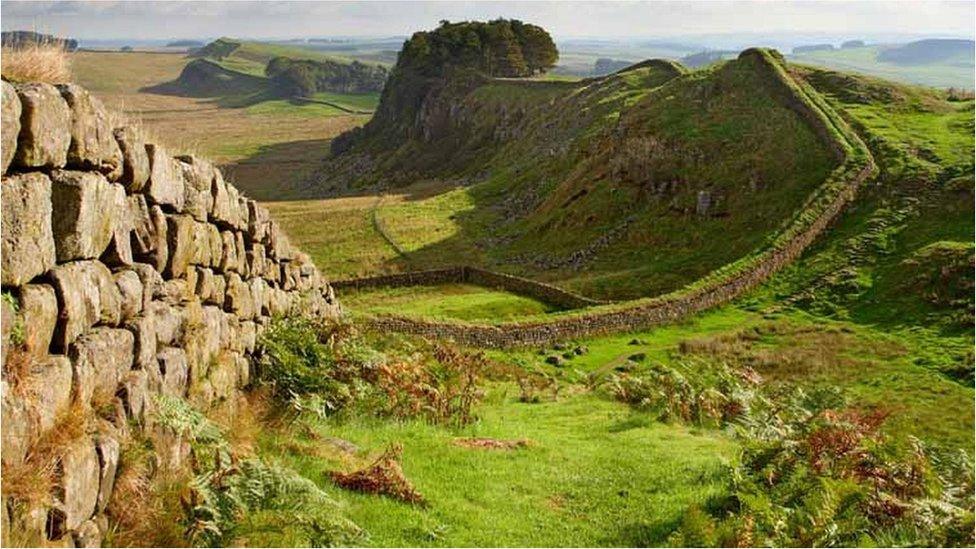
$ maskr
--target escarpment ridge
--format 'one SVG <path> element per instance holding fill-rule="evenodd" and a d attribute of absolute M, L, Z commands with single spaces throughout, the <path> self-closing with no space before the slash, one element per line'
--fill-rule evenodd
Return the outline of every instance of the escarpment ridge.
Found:
<path fill-rule="evenodd" d="M 838 164 L 828 178 L 812 192 L 799 210 L 758 249 L 675 291 L 659 296 L 588 308 L 543 320 L 528 320 L 485 325 L 427 320 L 393 315 L 377 316 L 369 320 L 377 329 L 398 331 L 432 337 L 446 337 L 468 344 L 490 347 L 506 347 L 544 344 L 564 339 L 617 331 L 635 330 L 670 321 L 728 302 L 760 284 L 799 256 L 828 226 L 854 197 L 859 186 L 878 172 L 870 151 L 860 138 L 838 114 L 814 91 L 788 74 L 779 55 L 770 50 L 750 49 L 740 55 L 739 61 L 753 65 L 768 85 L 777 101 L 797 114 L 832 153 Z"/>
<path fill-rule="evenodd" d="M 2 82 L 2 264 L 2 461 L 6 500 L 2 515 L 5 544 L 99 546 L 109 524 L 105 512 L 112 498 L 122 446 L 134 435 L 148 442 L 161 472 L 178 468 L 192 455 L 184 434 L 159 423 L 156 412 L 159 399 L 180 397 L 202 412 L 222 405 L 234 410 L 240 390 L 250 384 L 256 340 L 275 315 L 306 314 L 322 318 L 339 316 L 340 308 L 333 291 L 306 255 L 295 249 L 265 208 L 240 194 L 210 162 L 195 156 L 170 156 L 162 146 L 144 142 L 135 128 L 113 126 L 101 103 L 78 85 L 13 84 Z M 50 485 L 31 491 L 12 480 L 37 467 L 50 472 Z"/>

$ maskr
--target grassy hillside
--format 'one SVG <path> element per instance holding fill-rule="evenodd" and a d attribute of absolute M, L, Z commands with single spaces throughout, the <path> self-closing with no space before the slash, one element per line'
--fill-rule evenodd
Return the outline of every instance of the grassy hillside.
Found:
<path fill-rule="evenodd" d="M 828 174 L 834 162 L 828 150 L 793 110 L 783 104 L 758 68 L 745 58 L 691 74 L 667 62 L 646 63 L 603 79 L 574 83 L 555 83 L 494 80 L 459 90 L 444 90 L 420 112 L 412 136 L 393 145 L 380 125 L 324 170 L 322 186 L 383 184 L 427 177 L 463 185 L 437 196 L 379 207 L 379 212 L 390 235 L 410 252 L 404 263 L 433 266 L 464 261 L 555 281 L 597 298 L 625 299 L 668 291 L 687 283 L 751 250 L 787 218 Z M 373 169 L 356 180 L 364 163 Z"/>
<path fill-rule="evenodd" d="M 85 51 L 70 54 L 74 78 L 113 108 L 140 124 L 156 139 L 173 149 L 205 155 L 221 163 L 229 177 L 250 195 L 261 199 L 280 200 L 286 198 L 314 172 L 328 153 L 329 140 L 344 131 L 367 122 L 368 115 L 351 113 L 370 110 L 378 99 L 377 95 L 324 94 L 315 101 L 301 101 L 263 96 L 264 79 L 214 67 L 230 80 L 227 87 L 206 94 L 156 93 L 161 87 L 171 85 L 191 62 L 215 67 L 208 61 L 171 53 Z"/>
<path fill-rule="evenodd" d="M 897 48 L 889 46 L 867 45 L 869 46 L 818 51 L 788 56 L 792 62 L 818 66 L 836 70 L 859 73 L 897 81 L 943 88 L 953 87 L 963 89 L 972 90 L 976 75 L 971 48 L 968 55 L 957 55 L 953 57 L 933 59 L 918 63 L 905 63 L 885 60 L 884 53 Z"/>

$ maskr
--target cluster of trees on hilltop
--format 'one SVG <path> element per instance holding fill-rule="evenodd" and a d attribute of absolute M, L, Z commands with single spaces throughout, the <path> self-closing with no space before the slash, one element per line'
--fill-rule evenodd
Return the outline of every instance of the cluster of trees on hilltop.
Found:
<path fill-rule="evenodd" d="M 388 70 L 382 66 L 365 64 L 357 61 L 347 64 L 327 60 L 315 60 L 295 59 L 284 57 L 275 57 L 268 62 L 265 72 L 276 88 L 288 95 L 306 97 L 320 91 L 327 91 L 343 93 L 364 93 L 381 91 L 388 76 Z"/>
<path fill-rule="evenodd" d="M 397 67 L 416 71 L 427 76 L 437 76 L 452 68 L 474 69 L 487 75 L 498 77 L 523 77 L 546 71 L 555 65 L 558 58 L 558 51 L 550 35 L 541 27 L 516 20 L 499 19 L 488 22 L 469 22 L 451 23 L 443 20 L 435 31 L 417 32 L 405 44 L 399 56 Z"/>

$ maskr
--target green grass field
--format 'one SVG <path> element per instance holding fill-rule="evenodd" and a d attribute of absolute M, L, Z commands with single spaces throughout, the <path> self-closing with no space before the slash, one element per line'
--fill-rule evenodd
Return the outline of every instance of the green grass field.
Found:
<path fill-rule="evenodd" d="M 854 406 L 890 412 L 884 431 L 899 441 L 915 436 L 929 444 L 950 448 L 971 448 L 974 443 L 973 389 L 919 364 L 921 341 L 938 342 L 931 334 L 892 334 L 849 323 L 826 321 L 799 312 L 763 313 L 727 306 L 662 328 L 570 342 L 587 350 L 556 368 L 543 360 L 559 350 L 490 351 L 491 359 L 550 376 L 556 384 L 538 393 L 538 403 L 520 402 L 518 386 L 509 381 L 489 381 L 484 401 L 474 409 L 478 421 L 467 427 L 438 426 L 419 420 L 382 420 L 343 415 L 326 420 L 307 417 L 287 427 L 265 431 L 258 442 L 261 457 L 294 469 L 317 483 L 344 505 L 346 515 L 368 532 L 367 546 L 648 546 L 664 544 L 691 504 L 703 505 L 725 493 L 727 469 L 739 452 L 727 431 L 659 422 L 654 415 L 625 407 L 600 390 L 600 382 L 626 364 L 641 370 L 657 363 L 677 368 L 691 378 L 702 375 L 695 360 L 723 361 L 756 369 L 768 389 L 781 384 L 808 389 L 836 385 Z M 350 471 L 363 467 L 391 444 L 403 444 L 403 473 L 428 500 L 428 506 L 405 504 L 386 497 L 352 493 L 337 488 L 328 479 L 328 470 Z M 529 447 L 512 450 L 465 449 L 451 443 L 458 437 L 484 437 L 503 440 L 528 439 Z M 336 438 L 356 444 L 357 452 L 348 453 L 328 441 Z M 262 543 L 287 543 L 271 534 Z M 965 340 L 959 339 L 956 351 L 965 353 Z"/>
<path fill-rule="evenodd" d="M 443 318 L 473 321 L 513 320 L 525 316 L 542 314 L 553 311 L 553 307 L 533 299 L 512 294 L 508 292 L 488 289 L 468 284 L 447 284 L 447 285 L 398 288 L 389 288 L 344 292 L 343 304 L 351 313 L 392 314 L 439 319 Z"/>
<path fill-rule="evenodd" d="M 949 62 L 938 64 L 912 65 L 903 65 L 878 61 L 877 56 L 880 49 L 877 45 L 857 48 L 850 48 L 811 52 L 788 56 L 791 62 L 885 78 L 890 80 L 943 88 L 953 87 L 972 90 L 976 72 L 972 64 L 957 63 Z"/>

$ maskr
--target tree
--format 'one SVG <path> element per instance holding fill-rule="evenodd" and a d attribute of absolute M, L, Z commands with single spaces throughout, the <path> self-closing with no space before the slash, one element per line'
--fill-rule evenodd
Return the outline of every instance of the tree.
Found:
<path fill-rule="evenodd" d="M 535 25 L 518 23 L 517 27 L 513 21 L 513 27 L 518 37 L 525 62 L 531 74 L 538 72 L 544 72 L 553 67 L 558 59 L 558 51 L 551 37 L 544 29 Z"/>

